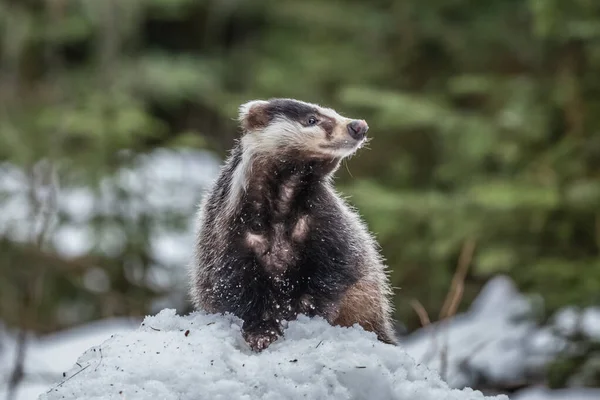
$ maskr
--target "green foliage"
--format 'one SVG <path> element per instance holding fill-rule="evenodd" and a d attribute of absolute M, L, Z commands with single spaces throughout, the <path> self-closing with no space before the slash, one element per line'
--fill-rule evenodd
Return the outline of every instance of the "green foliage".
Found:
<path fill-rule="evenodd" d="M 596 340 L 588 338 L 580 334 L 576 334 L 571 338 L 572 344 L 569 351 L 560 356 L 549 365 L 547 374 L 549 387 L 554 388 L 560 388 L 568 386 L 583 387 L 596 387 L 600 386 L 600 343 Z"/>
<path fill-rule="evenodd" d="M 42 158 L 58 163 L 61 181 L 95 188 L 119 167 L 132 164 L 135 155 L 157 147 L 207 148 L 223 156 L 237 134 L 234 118 L 238 104 L 249 99 L 286 96 L 327 104 L 348 115 L 366 118 L 374 140 L 340 170 L 339 186 L 361 212 L 382 245 L 396 290 L 396 316 L 412 330 L 420 324 L 408 301 L 417 298 L 434 317 L 438 315 L 465 240 L 474 239 L 476 249 L 466 281 L 464 308 L 490 276 L 501 272 L 510 275 L 525 292 L 542 295 L 549 313 L 566 304 L 586 305 L 600 302 L 600 69 L 600 2 L 545 0 L 434 1 L 282 0 L 231 1 L 203 0 L 76 0 L 68 1 L 5 1 L 0 3 L 0 159 L 29 171 Z M 89 256 L 107 273 L 116 297 L 91 295 L 82 280 L 69 273 L 49 273 L 46 306 L 57 311 L 63 303 L 86 305 L 85 319 L 146 311 L 149 300 L 159 295 L 125 277 L 132 260 L 144 268 L 152 264 L 146 232 L 154 215 L 134 221 L 118 218 L 94 221 L 99 226 L 114 224 L 129 238 L 121 253 L 105 254 L 94 248 Z M 25 278 L 13 275 L 14 258 L 0 260 L 2 304 L 15 302 Z M 9 244 L 10 251 L 31 274 L 43 268 L 44 263 Z M 16 324 L 18 317 L 3 308 L 0 318 Z M 47 330 L 57 325 L 45 322 Z"/>

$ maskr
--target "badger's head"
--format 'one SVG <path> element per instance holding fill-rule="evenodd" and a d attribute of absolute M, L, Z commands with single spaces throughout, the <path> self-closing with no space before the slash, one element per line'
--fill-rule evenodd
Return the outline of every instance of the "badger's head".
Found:
<path fill-rule="evenodd" d="M 263 100 L 256 100 L 245 103 L 239 108 L 239 120 L 244 132 L 242 140 L 244 147 L 254 153 L 260 153 L 273 154 L 291 152 L 305 155 L 311 158 L 319 158 L 340 159 L 351 155 L 365 143 L 368 126 L 364 120 L 349 119 L 340 115 L 334 110 L 316 105 L 292 99 L 272 99 L 267 101 Z"/>

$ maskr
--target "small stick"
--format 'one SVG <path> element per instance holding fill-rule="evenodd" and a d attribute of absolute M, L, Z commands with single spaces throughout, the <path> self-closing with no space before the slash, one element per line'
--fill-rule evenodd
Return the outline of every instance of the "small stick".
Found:
<path fill-rule="evenodd" d="M 431 322 L 427 312 L 423 305 L 418 300 L 414 299 L 409 302 L 411 306 L 417 314 L 420 320 L 422 327 L 428 326 Z"/>
<path fill-rule="evenodd" d="M 83 368 L 78 371 L 68 378 L 64 380 L 56 386 L 50 389 L 46 392 L 46 394 L 49 393 L 54 390 L 61 386 L 68 381 L 77 375 L 82 372 L 90 366 L 90 363 Z"/>

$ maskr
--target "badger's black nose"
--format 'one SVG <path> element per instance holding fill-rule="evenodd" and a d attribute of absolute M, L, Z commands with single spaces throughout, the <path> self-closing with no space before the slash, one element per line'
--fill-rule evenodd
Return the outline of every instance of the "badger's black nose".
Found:
<path fill-rule="evenodd" d="M 368 130 L 368 126 L 366 122 L 363 120 L 353 120 L 347 125 L 347 129 L 351 137 L 355 139 L 356 140 L 360 140 L 364 138 Z"/>

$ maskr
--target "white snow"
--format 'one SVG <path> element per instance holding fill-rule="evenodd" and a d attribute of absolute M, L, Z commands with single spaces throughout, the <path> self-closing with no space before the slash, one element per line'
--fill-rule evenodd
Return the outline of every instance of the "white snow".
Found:
<path fill-rule="evenodd" d="M 541 367 L 553 358 L 555 354 L 565 346 L 565 342 L 548 328 L 542 329 L 536 325 L 530 315 L 532 308 L 526 297 L 519 293 L 510 278 L 499 276 L 489 281 L 468 311 L 442 324 L 438 323 L 419 330 L 408 337 L 404 342 L 408 353 L 418 361 L 440 372 L 451 387 L 475 386 L 483 382 L 501 387 L 521 382 L 526 376 L 541 372 Z M 443 365 L 442 356 L 444 348 L 447 352 L 446 371 L 441 371 Z"/>
<path fill-rule="evenodd" d="M 417 331 L 404 339 L 404 345 L 408 353 L 416 360 L 441 373 L 451 387 L 476 387 L 482 384 L 492 387 L 508 387 L 543 377 L 545 365 L 563 350 L 569 351 L 568 336 L 578 331 L 591 338 L 600 339 L 600 307 L 583 308 L 567 307 L 557 312 L 551 319 L 552 323 L 545 327 L 539 327 L 532 317 L 533 307 L 529 300 L 517 290 L 513 282 L 507 277 L 499 276 L 489 281 L 468 311 L 444 323 L 437 323 Z M 551 390 L 543 388 L 524 389 L 512 396 L 511 400 L 575 400 L 600 399 L 600 389 L 584 389 L 572 388 L 561 390 Z M 446 372 L 442 371 L 443 348 L 447 349 Z"/>
<path fill-rule="evenodd" d="M 30 337 L 27 341 L 25 357 L 25 376 L 17 392 L 17 400 L 32 400 L 48 389 L 51 383 L 62 378 L 62 374 L 72 368 L 80 355 L 85 351 L 108 339 L 113 335 L 134 330 L 139 326 L 140 321 L 133 319 L 107 319 L 54 334 L 40 337 Z M 4 332 L 0 323 L 0 383 L 0 398 L 5 398 L 5 385 L 14 365 L 15 353 L 15 341 L 12 334 L 8 332 Z"/>
<path fill-rule="evenodd" d="M 470 400 L 490 398 L 470 389 L 451 389 L 435 373 L 416 363 L 403 349 L 378 342 L 373 334 L 356 327 L 349 328 L 333 327 L 323 319 L 302 317 L 289 323 L 284 336 L 261 353 L 253 353 L 244 342 L 240 331 L 241 321 L 234 317 L 198 312 L 188 316 L 177 316 L 174 310 L 163 310 L 158 315 L 147 317 L 138 331 L 114 337 L 84 353 L 62 381 L 57 383 L 41 400 L 64 399 L 207 399 L 274 399 L 319 399 Z M 508 400 L 507 396 L 496 396 L 497 400 Z"/>
<path fill-rule="evenodd" d="M 600 307 L 590 307 L 583 310 L 576 307 L 566 307 L 557 313 L 554 317 L 554 325 L 560 334 L 567 336 L 573 335 L 575 333 L 580 333 L 590 338 L 600 339 Z"/>

